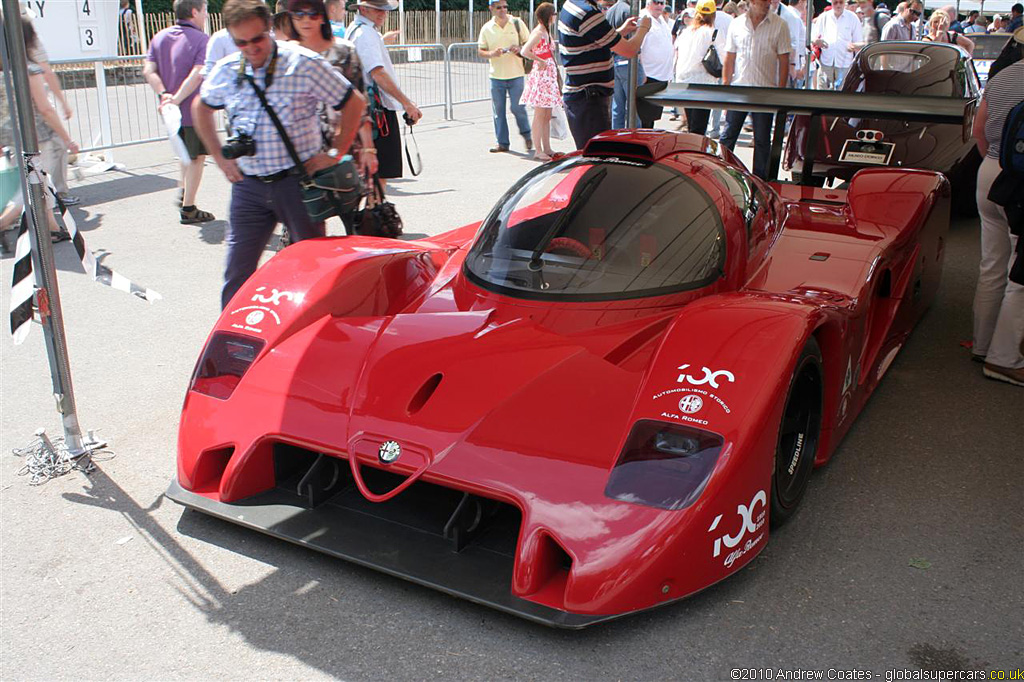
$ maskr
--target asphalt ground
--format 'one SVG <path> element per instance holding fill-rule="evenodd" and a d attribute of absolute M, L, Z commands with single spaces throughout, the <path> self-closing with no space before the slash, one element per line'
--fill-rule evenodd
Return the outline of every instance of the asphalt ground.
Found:
<path fill-rule="evenodd" d="M 831 462 L 814 475 L 801 510 L 752 563 L 733 577 L 685 601 L 576 633 L 547 629 L 183 509 L 162 497 L 175 470 L 177 417 L 193 364 L 218 311 L 226 222 L 179 226 L 173 204 L 176 166 L 166 143 L 118 150 L 115 157 L 128 168 L 72 184 L 84 203 L 73 210 L 88 244 L 110 268 L 164 295 L 153 305 L 86 279 L 69 243 L 55 247 L 80 423 L 109 439 L 110 450 L 90 476 L 75 472 L 33 488 L 10 450 L 29 443 L 37 426 L 59 435 L 41 329 L 35 325 L 24 345 L 14 347 L 5 329 L 0 345 L 0 680 L 101 679 L 132 680 L 463 679 L 728 680 L 733 668 L 838 671 L 885 679 L 887 670 L 1010 670 L 1024 668 L 1022 601 L 1024 542 L 1024 394 L 1019 388 L 986 380 L 961 343 L 971 335 L 971 304 L 978 260 L 978 220 L 956 221 L 949 235 L 944 278 L 937 298 Z M 455 122 L 431 114 L 416 130 L 425 166 L 422 177 L 394 182 L 392 195 L 410 236 L 435 234 L 481 217 L 510 183 L 533 166 L 515 138 L 513 154 L 487 154 L 493 139 L 487 104 L 457 106 Z M 199 206 L 225 218 L 229 183 L 210 165 L 199 194 Z M 0 260 L 1 307 L 8 310 L 11 259 Z"/>

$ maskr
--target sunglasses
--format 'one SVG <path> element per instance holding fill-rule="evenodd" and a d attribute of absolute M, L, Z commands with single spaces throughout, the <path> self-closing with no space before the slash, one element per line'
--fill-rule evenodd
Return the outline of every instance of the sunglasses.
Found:
<path fill-rule="evenodd" d="M 913 9 L 909 10 L 912 15 L 916 17 L 920 17 L 922 13 L 921 11 Z"/>
<path fill-rule="evenodd" d="M 492 9 L 499 10 L 505 10 L 509 9 L 507 5 L 494 5 L 493 4 Z"/>
<path fill-rule="evenodd" d="M 321 13 L 311 10 L 299 10 L 290 12 L 291 16 L 297 18 L 306 18 L 310 19 L 319 17 Z"/>
<path fill-rule="evenodd" d="M 268 33 L 264 32 L 253 38 L 249 39 L 238 39 L 233 37 L 233 42 L 237 47 L 242 48 L 251 44 L 254 45 L 261 43 L 268 38 Z"/>
<path fill-rule="evenodd" d="M 652 0 L 652 4 L 660 5 L 664 5 L 665 4 L 665 0 Z"/>

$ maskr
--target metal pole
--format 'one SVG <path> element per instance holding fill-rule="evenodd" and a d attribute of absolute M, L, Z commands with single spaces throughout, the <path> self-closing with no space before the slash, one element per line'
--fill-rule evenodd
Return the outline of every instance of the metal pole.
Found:
<path fill-rule="evenodd" d="M 138 27 L 142 50 L 141 49 L 143 55 L 148 54 L 149 39 L 144 19 L 142 0 L 135 0 L 136 16 L 136 20 Z"/>
<path fill-rule="evenodd" d="M 636 117 L 637 113 L 636 90 L 638 84 L 639 66 L 638 56 L 633 56 L 629 62 L 629 74 L 626 119 L 626 128 L 636 128 L 638 123 Z M 631 0 L 631 16 L 638 16 L 639 10 L 639 0 Z"/>
<path fill-rule="evenodd" d="M 27 167 L 35 165 L 39 155 L 38 140 L 28 78 L 26 48 L 20 23 L 20 9 L 18 0 L 2 0 L 3 17 L 14 17 L 15 21 L 4 21 L 1 16 L 4 49 L 1 50 L 5 71 L 10 73 L 12 84 L 13 114 L 17 119 L 21 134 L 23 160 L 22 169 L 22 189 L 31 230 L 33 264 L 39 288 L 35 294 L 43 330 L 51 375 L 53 391 L 58 410 L 61 414 L 66 446 L 71 454 L 76 455 L 86 452 L 77 415 L 49 226 L 45 196 L 46 189 L 38 181 L 39 175 L 34 172 L 31 178 L 26 177 Z"/>
<path fill-rule="evenodd" d="M 474 4 L 473 0 L 469 0 L 468 4 L 469 18 L 469 34 L 466 42 L 471 42 L 475 40 L 474 33 Z"/>
<path fill-rule="evenodd" d="M 435 44 L 441 44 L 441 9 L 440 0 L 435 0 Z"/>
<path fill-rule="evenodd" d="M 530 18 L 530 23 L 531 29 L 533 28 L 535 12 L 535 0 L 530 0 L 529 6 Z"/>
<path fill-rule="evenodd" d="M 104 154 L 105 160 L 112 163 L 114 159 L 112 149 L 113 143 L 109 102 L 107 96 L 107 82 L 106 84 L 104 62 L 97 60 L 94 64 L 94 72 L 97 88 L 98 106 L 100 118 L 100 129 L 102 143 L 107 149 Z"/>
<path fill-rule="evenodd" d="M 406 40 L 405 19 L 404 0 L 399 0 L 399 34 L 400 32 L 399 41 L 400 44 L 408 44 Z"/>
<path fill-rule="evenodd" d="M 806 6 L 805 59 L 805 66 L 804 89 L 812 89 L 811 76 L 811 59 L 812 55 L 811 48 L 811 36 L 813 25 L 814 4 L 813 0 L 806 0 Z"/>

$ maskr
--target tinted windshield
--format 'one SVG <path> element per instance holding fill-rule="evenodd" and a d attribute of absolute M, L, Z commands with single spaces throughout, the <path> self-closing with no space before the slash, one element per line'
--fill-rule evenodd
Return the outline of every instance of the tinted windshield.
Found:
<path fill-rule="evenodd" d="M 501 200 L 489 216 L 465 263 L 471 279 L 489 288 L 520 297 L 580 300 L 601 300 L 659 294 L 706 285 L 718 277 L 724 265 L 725 243 L 720 217 L 709 197 L 690 178 L 664 166 L 605 159 L 575 157 L 541 168 L 517 183 Z"/>

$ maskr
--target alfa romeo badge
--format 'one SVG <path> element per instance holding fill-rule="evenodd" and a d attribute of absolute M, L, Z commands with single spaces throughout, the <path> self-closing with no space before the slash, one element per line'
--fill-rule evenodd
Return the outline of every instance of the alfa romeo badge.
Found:
<path fill-rule="evenodd" d="M 401 456 L 401 447 L 399 443 L 393 440 L 388 440 L 381 444 L 378 451 L 379 460 L 383 463 L 387 464 L 395 461 Z"/>

